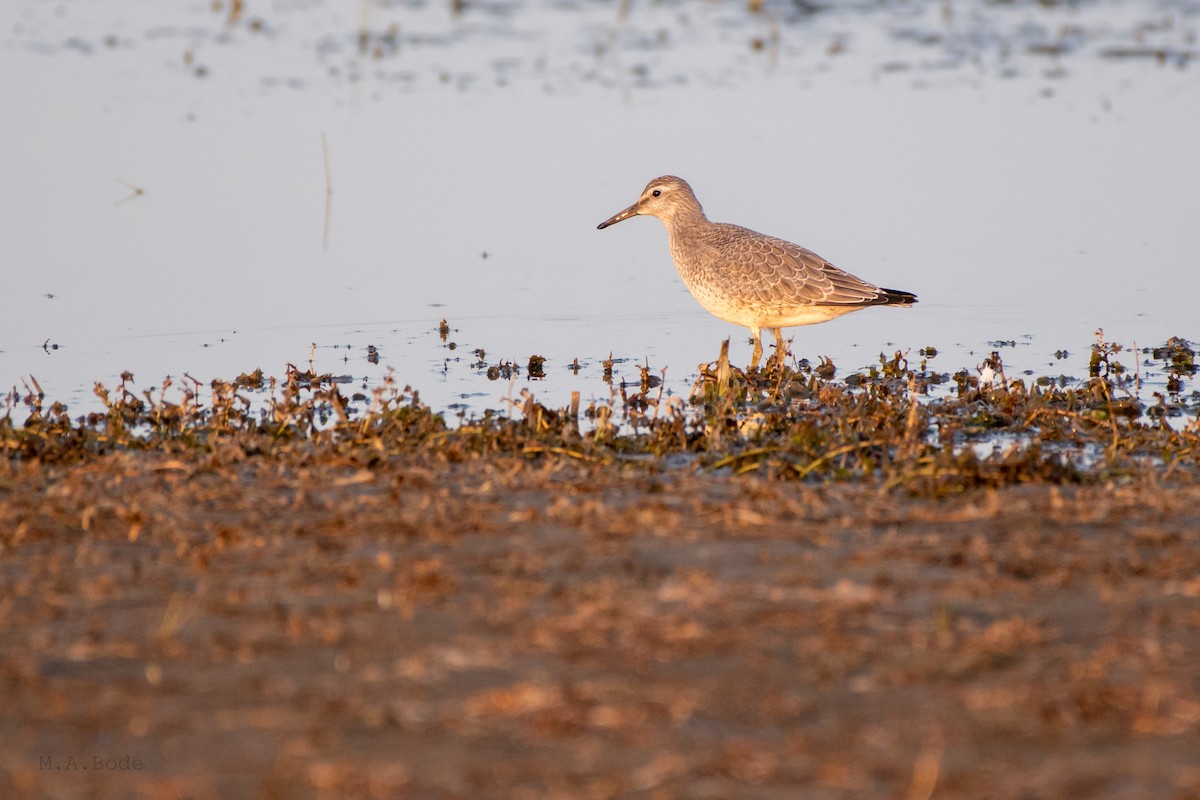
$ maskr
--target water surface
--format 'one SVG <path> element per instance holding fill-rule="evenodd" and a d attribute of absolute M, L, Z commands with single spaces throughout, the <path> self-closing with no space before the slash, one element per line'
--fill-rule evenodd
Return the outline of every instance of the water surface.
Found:
<path fill-rule="evenodd" d="M 937 347 L 936 369 L 972 368 L 998 348 L 1010 372 L 1083 377 L 1097 327 L 1111 340 L 1148 347 L 1174 335 L 1200 340 L 1194 298 L 1200 293 L 1195 188 L 1200 182 L 1200 85 L 1194 74 L 1196 11 L 1183 4 L 1096 3 L 1078 7 L 914 3 L 897 10 L 867 2 L 807 13 L 783 2 L 751 14 L 742 3 L 653 4 L 504 3 L 470 4 L 458 15 L 445 3 L 250 3 L 236 19 L 206 4 L 10 3 L 0 28 L 0 140 L 0 215 L 5 220 L 4 309 L 0 322 L 0 387 L 20 387 L 32 375 L 47 394 L 80 412 L 96 406 L 91 387 L 131 370 L 140 386 L 190 376 L 201 383 L 255 369 L 279 376 L 289 364 L 344 376 L 369 389 L 390 372 L 438 408 L 494 409 L 526 387 L 549 404 L 609 395 L 600 364 L 612 353 L 617 381 L 637 379 L 639 363 L 667 376 L 667 392 L 685 393 L 727 336 L 739 364 L 750 358 L 747 332 L 709 316 L 691 298 L 672 268 L 661 225 L 649 217 L 597 232 L 596 224 L 632 202 L 650 177 L 673 172 L 690 180 L 710 217 L 797 241 L 864 279 L 920 295 L 912 310 L 870 309 L 827 324 L 789 330 L 797 357 L 831 357 L 843 376 L 897 350 Z M 489 381 L 485 367 L 508 361 L 524 367 L 533 353 L 546 357 L 545 380 Z"/>

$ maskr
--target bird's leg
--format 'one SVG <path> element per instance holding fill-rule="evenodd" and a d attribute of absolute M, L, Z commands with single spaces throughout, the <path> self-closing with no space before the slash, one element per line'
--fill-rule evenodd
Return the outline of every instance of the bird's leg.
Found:
<path fill-rule="evenodd" d="M 750 328 L 753 339 L 753 348 L 750 369 L 752 371 L 756 370 L 763 353 L 761 342 L 760 329 L 756 327 Z"/>
<path fill-rule="evenodd" d="M 777 366 L 782 368 L 787 354 L 786 345 L 783 337 L 781 328 L 776 327 L 771 329 L 774 334 L 776 342 L 776 348 L 775 357 Z"/>

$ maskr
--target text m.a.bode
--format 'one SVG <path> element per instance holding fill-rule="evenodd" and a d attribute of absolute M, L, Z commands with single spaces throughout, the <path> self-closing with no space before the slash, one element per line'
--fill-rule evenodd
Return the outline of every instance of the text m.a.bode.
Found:
<path fill-rule="evenodd" d="M 106 757 L 93 755 L 85 757 L 66 756 L 57 758 L 53 755 L 39 756 L 39 768 L 45 770 L 82 770 L 105 771 L 126 771 L 141 770 L 145 768 L 145 763 L 141 759 L 126 755 L 122 757 Z"/>

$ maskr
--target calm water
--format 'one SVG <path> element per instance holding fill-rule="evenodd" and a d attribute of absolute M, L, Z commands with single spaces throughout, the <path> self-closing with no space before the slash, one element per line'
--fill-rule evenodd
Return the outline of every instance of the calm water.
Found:
<path fill-rule="evenodd" d="M 670 172 L 689 179 L 710 216 L 797 241 L 864 279 L 920 295 L 913 310 L 871 309 L 827 324 L 790 330 L 797 357 L 831 356 L 843 375 L 876 361 L 880 352 L 935 345 L 939 370 L 973 367 L 999 343 L 1009 372 L 1084 376 L 1095 329 L 1124 344 L 1155 345 L 1173 335 L 1200 340 L 1199 87 L 1196 38 L 1200 12 L 1181 3 L 1092 3 L 1076 8 L 919 1 L 896 10 L 865 2 L 809 14 L 780 2 L 752 15 L 743 3 L 634 3 L 623 19 L 617 3 L 483 3 L 454 16 L 448 3 L 249 2 L 236 20 L 207 3 L 11 1 L 0 12 L 0 219 L 4 220 L 0 388 L 31 377 L 75 413 L 93 408 L 92 383 L 114 384 L 126 369 L 145 387 L 187 374 L 203 382 L 255 369 L 280 376 L 289 362 L 374 385 L 390 370 L 436 407 L 503 408 L 504 398 L 528 387 L 549 404 L 564 404 L 572 391 L 607 398 L 599 363 L 612 352 L 619 378 L 637 379 L 637 362 L 666 373 L 668 390 L 687 393 L 697 370 L 731 336 L 736 361 L 749 361 L 747 333 L 700 310 L 674 272 L 660 223 L 645 217 L 599 232 L 595 224 L 631 203 L 649 178 Z M 487 365 L 546 356 L 546 380 L 488 381 L 475 348 Z M 447 318 L 454 350 L 436 332 Z M 325 138 L 333 193 L 326 196 Z"/>

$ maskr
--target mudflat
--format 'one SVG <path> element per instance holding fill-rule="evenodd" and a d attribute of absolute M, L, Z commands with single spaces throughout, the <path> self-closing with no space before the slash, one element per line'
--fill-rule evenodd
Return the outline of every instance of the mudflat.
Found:
<path fill-rule="evenodd" d="M 1200 488 L 1194 486 L 1013 484 L 929 500 L 862 482 L 821 484 L 587 461 L 561 454 L 491 454 L 451 461 L 423 453 L 384 456 L 365 466 L 354 459 L 257 456 L 233 445 L 203 453 L 118 452 L 63 465 L 10 464 L 0 473 L 2 713 L 5 797 L 798 797 L 1195 798 L 1200 782 Z"/>

